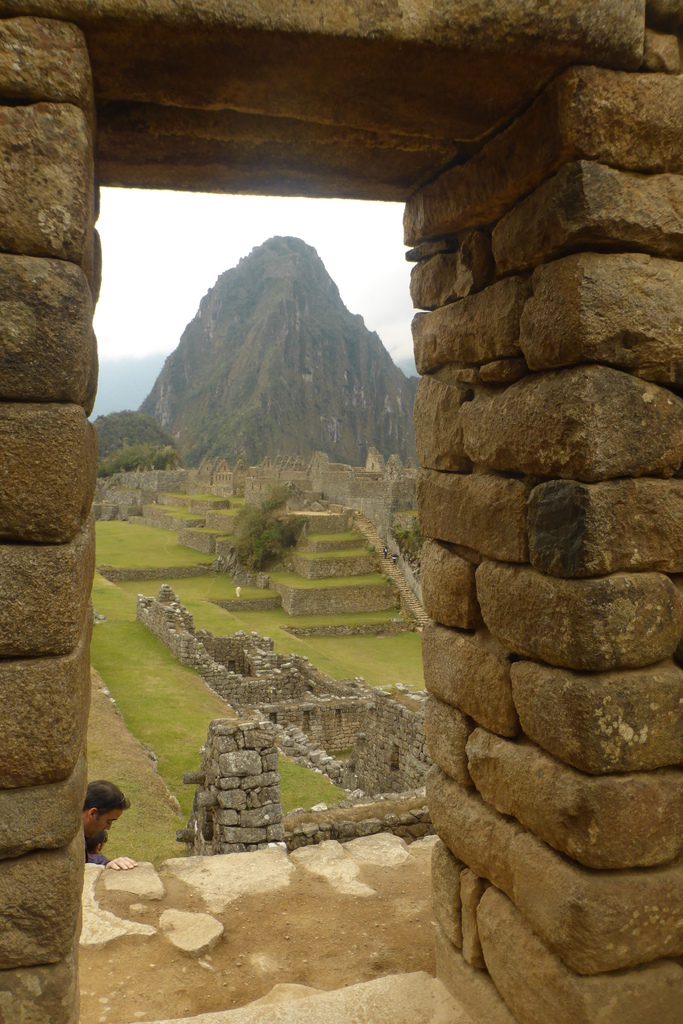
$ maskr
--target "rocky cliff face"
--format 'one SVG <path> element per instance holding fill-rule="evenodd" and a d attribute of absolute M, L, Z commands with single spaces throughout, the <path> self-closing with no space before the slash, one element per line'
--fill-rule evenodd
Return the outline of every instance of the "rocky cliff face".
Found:
<path fill-rule="evenodd" d="M 315 250 L 299 239 L 275 237 L 255 249 L 234 268 L 224 273 L 202 300 L 196 316 L 187 327 L 176 350 L 169 357 L 140 411 L 150 414 L 174 436 L 188 463 L 197 464 L 204 455 L 224 455 L 229 461 L 243 454 L 249 464 L 276 454 L 312 455 L 315 450 L 325 451 L 333 460 L 361 465 L 371 444 L 386 457 L 396 453 L 404 460 L 415 453 L 412 419 L 415 379 L 408 379 L 394 364 L 377 335 L 367 330 L 361 316 L 350 314 Z"/>

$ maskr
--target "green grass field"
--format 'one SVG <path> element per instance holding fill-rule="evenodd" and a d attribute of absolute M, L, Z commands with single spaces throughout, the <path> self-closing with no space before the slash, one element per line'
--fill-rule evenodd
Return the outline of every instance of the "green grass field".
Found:
<path fill-rule="evenodd" d="M 363 548 L 359 548 L 336 550 L 322 552 L 296 551 L 297 556 L 309 560 L 317 560 L 361 557 L 370 553 L 367 547 Z"/>
<path fill-rule="evenodd" d="M 125 568 L 162 568 L 166 566 L 180 567 L 210 563 L 212 557 L 178 544 L 177 534 L 149 526 L 118 521 L 96 523 L 96 564 Z"/>

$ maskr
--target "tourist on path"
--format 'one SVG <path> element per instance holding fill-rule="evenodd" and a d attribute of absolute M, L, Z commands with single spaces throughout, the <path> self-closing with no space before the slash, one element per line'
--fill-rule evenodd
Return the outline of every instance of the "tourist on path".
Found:
<path fill-rule="evenodd" d="M 88 783 L 82 815 L 85 843 L 85 863 L 98 863 L 88 851 L 87 839 L 96 835 L 103 830 L 109 830 L 113 824 L 130 805 L 129 801 L 116 785 L 106 780 L 99 780 Z M 123 856 L 107 861 L 106 869 L 121 870 L 129 870 L 137 867 L 137 862 L 131 858 Z"/>

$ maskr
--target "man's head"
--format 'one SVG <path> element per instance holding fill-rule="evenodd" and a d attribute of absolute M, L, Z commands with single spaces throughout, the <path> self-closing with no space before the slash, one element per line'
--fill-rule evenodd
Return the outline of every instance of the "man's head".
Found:
<path fill-rule="evenodd" d="M 103 830 L 108 830 L 116 819 L 121 815 L 124 810 L 130 807 L 130 803 L 121 790 L 113 783 L 103 780 L 97 780 L 88 784 L 82 814 L 85 837 L 90 837 Z"/>

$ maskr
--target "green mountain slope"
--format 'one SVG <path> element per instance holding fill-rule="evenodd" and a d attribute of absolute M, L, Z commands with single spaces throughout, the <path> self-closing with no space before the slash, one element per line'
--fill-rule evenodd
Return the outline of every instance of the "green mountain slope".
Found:
<path fill-rule="evenodd" d="M 205 456 L 223 455 L 230 461 L 243 455 L 251 465 L 267 455 L 290 454 L 312 455 L 315 450 L 326 451 L 333 460 L 361 465 L 371 444 L 386 457 L 396 453 L 404 460 L 415 453 L 411 411 L 416 380 L 407 378 L 394 364 L 377 335 L 367 330 L 361 317 L 349 313 L 315 250 L 299 239 L 275 237 L 267 241 L 221 277 L 202 300 L 197 315 L 187 327 L 176 350 L 169 357 L 140 411 L 151 415 L 173 436 L 187 463 L 196 465 Z"/>

